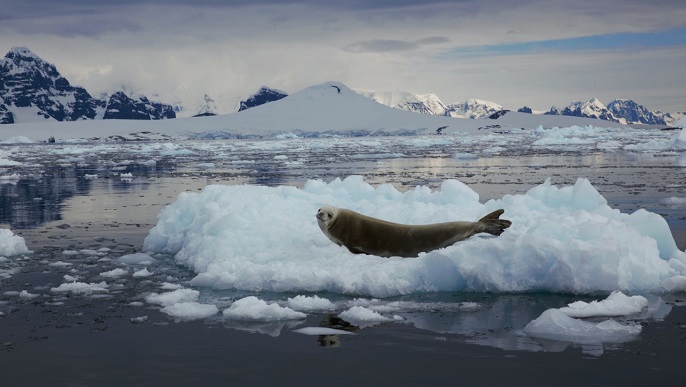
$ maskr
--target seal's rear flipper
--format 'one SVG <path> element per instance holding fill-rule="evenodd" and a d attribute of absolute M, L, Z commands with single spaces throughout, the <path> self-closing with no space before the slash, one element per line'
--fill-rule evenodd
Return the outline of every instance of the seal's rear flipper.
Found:
<path fill-rule="evenodd" d="M 504 230 L 511 226 L 511 221 L 503 219 L 498 218 L 504 213 L 504 209 L 500 209 L 488 214 L 480 219 L 479 222 L 483 227 L 482 233 L 483 232 L 493 235 L 498 236 L 502 234 Z"/>

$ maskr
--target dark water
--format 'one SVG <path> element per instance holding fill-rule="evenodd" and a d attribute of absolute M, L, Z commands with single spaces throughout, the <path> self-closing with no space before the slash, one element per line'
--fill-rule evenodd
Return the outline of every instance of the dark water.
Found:
<path fill-rule="evenodd" d="M 442 303 L 476 302 L 484 306 L 476 312 L 449 310 L 408 312 L 406 324 L 392 324 L 355 331 L 359 334 L 336 338 L 336 348 L 323 348 L 320 337 L 292 333 L 287 322 L 259 325 L 225 322 L 218 319 L 179 323 L 142 302 L 141 294 L 157 290 L 165 277 L 186 281 L 194 274 L 169 262 L 157 264 L 154 278 L 118 282 L 120 286 L 101 298 L 53 295 L 49 290 L 63 282 L 65 273 L 93 283 L 99 273 L 117 266 L 107 259 L 138 251 L 161 209 L 183 191 L 197 191 L 209 184 L 303 185 L 308 179 L 330 180 L 360 174 L 371 184 L 390 183 L 402 190 L 419 184 L 437 188 L 444 179 L 459 179 L 479 193 L 482 201 L 525 192 L 550 177 L 557 186 L 574 184 L 578 177 L 588 178 L 612 206 L 626 213 L 642 208 L 661 214 L 668 222 L 680 249 L 686 249 L 686 207 L 663 206 L 662 199 L 686 196 L 686 169 L 675 155 L 654 156 L 620 152 L 508 153 L 466 160 L 451 157 L 458 150 L 442 144 L 425 147 L 399 146 L 367 149 L 348 142 L 316 148 L 286 141 L 282 143 L 188 142 L 166 154 L 164 147 L 147 153 L 140 143 L 128 151 L 121 145 L 88 144 L 59 148 L 31 146 L 12 155 L 24 165 L 6 168 L 3 174 L 17 177 L 0 181 L 0 224 L 24 237 L 33 254 L 0 263 L 0 379 L 10 384 L 38 385 L 48 377 L 53 385 L 187 384 L 205 382 L 330 384 L 339 385 L 362 381 L 407 385 L 456 383 L 557 384 L 561 385 L 662 382 L 675 385 L 685 381 L 681 361 L 686 358 L 686 295 L 655 296 L 649 301 L 660 311 L 643 322 L 644 330 L 637 339 L 622 343 L 585 345 L 529 339 L 516 332 L 546 309 L 587 297 L 556 295 L 433 294 L 396 299 Z M 303 326 L 335 325 L 327 315 L 310 315 Z M 25 300 L 15 294 L 22 289 L 41 296 Z M 130 320 L 144 315 L 150 319 L 140 324 Z M 58 261 L 68 261 L 71 266 L 51 266 Z M 65 249 L 79 253 L 66 259 Z"/>

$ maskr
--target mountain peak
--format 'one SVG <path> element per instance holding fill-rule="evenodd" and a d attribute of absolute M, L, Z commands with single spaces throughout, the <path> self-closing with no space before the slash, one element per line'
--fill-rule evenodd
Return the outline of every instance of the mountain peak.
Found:
<path fill-rule="evenodd" d="M 4 58 L 13 58 L 18 56 L 22 57 L 29 58 L 41 59 L 38 55 L 34 54 L 28 47 L 12 47 L 7 53 Z"/>

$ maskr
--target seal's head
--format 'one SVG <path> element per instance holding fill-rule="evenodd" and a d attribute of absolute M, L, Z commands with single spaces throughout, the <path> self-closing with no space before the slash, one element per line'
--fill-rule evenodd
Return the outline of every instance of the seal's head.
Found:
<path fill-rule="evenodd" d="M 321 229 L 325 229 L 331 224 L 336 217 L 338 213 L 338 209 L 334 207 L 330 206 L 326 206 L 319 209 L 316 215 L 318 223 Z"/>

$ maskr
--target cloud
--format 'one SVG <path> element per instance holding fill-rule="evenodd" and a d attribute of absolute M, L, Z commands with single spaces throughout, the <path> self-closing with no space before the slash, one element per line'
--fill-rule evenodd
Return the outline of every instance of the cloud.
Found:
<path fill-rule="evenodd" d="M 398 51 L 408 51 L 418 49 L 419 43 L 400 40 L 386 39 L 374 39 L 372 40 L 368 40 L 355 43 L 344 47 L 345 51 L 356 53 L 368 53 L 373 52 L 378 53 Z"/>
<path fill-rule="evenodd" d="M 430 45 L 450 42 L 450 39 L 444 36 L 433 36 L 414 41 L 391 39 L 375 39 L 357 42 L 346 46 L 342 49 L 352 53 L 378 53 L 393 52 L 410 51 L 415 50 L 424 45 Z"/>
<path fill-rule="evenodd" d="M 577 37 L 562 39 L 555 39 L 490 45 L 459 47 L 451 50 L 452 55 L 506 55 L 537 52 L 557 52 L 599 50 L 636 50 L 653 49 L 665 47 L 686 47 L 686 28 L 677 28 L 655 32 L 625 32 Z"/>
<path fill-rule="evenodd" d="M 265 84 L 291 93 L 323 81 L 339 80 L 354 88 L 435 93 L 448 104 L 474 97 L 491 100 L 514 109 L 525 104 L 544 109 L 578 99 L 611 95 L 633 98 L 647 106 L 668 111 L 684 110 L 682 85 L 686 83 L 686 73 L 676 67 L 685 61 L 686 52 L 675 44 L 650 53 L 643 49 L 639 58 L 632 48 L 636 37 L 682 29 L 686 11 L 683 1 L 598 0 L 522 0 L 503 8 L 500 0 L 443 0 L 420 2 L 409 0 L 235 0 L 124 0 L 106 3 L 89 0 L 21 0 L 3 6 L 0 25 L 0 55 L 13 46 L 27 46 L 61 71 L 71 81 L 95 93 L 112 91 L 123 86 L 167 102 L 201 100 L 205 92 L 219 102 L 223 100 L 224 112 L 233 111 L 238 101 Z M 611 49 L 619 42 L 595 40 L 602 36 L 624 37 L 622 49 Z M 595 41 L 596 50 L 573 48 Z M 536 49 L 536 42 L 549 45 L 542 50 Z"/>

